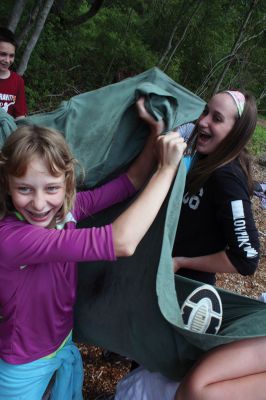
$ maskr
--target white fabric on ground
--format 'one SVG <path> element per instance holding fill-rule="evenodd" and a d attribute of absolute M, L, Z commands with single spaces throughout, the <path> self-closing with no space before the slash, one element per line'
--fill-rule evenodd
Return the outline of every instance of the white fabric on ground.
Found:
<path fill-rule="evenodd" d="M 162 400 L 160 399 L 169 400 L 174 400 L 175 394 L 179 384 L 178 382 L 172 381 L 166 378 L 157 372 L 152 373 L 148 371 L 142 367 L 138 367 L 130 373 L 118 383 L 115 396 L 115 400 Z"/>

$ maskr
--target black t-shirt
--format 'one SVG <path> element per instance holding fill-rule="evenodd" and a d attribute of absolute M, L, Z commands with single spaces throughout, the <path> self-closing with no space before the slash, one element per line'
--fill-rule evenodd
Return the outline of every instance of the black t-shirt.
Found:
<path fill-rule="evenodd" d="M 251 203 L 248 191 L 247 179 L 238 161 L 234 160 L 228 164 L 219 168 L 213 172 L 202 188 L 194 195 L 190 196 L 185 192 L 173 250 L 173 256 L 194 257 L 208 255 L 225 250 L 231 262 L 241 275 L 248 275 L 254 273 L 259 261 L 259 240 L 252 213 Z M 213 284 L 215 283 L 215 274 L 187 269 L 180 269 L 178 273 L 189 278 Z"/>

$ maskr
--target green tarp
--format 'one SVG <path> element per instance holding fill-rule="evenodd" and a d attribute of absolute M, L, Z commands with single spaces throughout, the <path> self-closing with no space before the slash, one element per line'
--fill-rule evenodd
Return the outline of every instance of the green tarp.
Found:
<path fill-rule="evenodd" d="M 200 334 L 184 330 L 179 307 L 187 297 L 200 283 L 181 277 L 175 277 L 172 268 L 171 253 L 182 195 L 185 171 L 182 165 L 170 195 L 152 226 L 138 247 L 133 257 L 121 259 L 112 263 L 84 263 L 79 266 L 78 300 L 76 305 L 74 337 L 78 341 L 98 345 L 133 359 L 151 371 L 159 371 L 167 377 L 179 380 L 203 352 L 216 346 L 233 341 L 256 336 L 266 336 L 266 304 L 242 296 L 218 289 L 222 299 L 224 313 L 222 326 L 218 335 Z M 108 222 L 120 211 L 113 209 L 112 214 L 104 213 L 91 221 L 92 225 Z"/>
<path fill-rule="evenodd" d="M 125 165 L 135 157 L 142 148 L 147 134 L 147 130 L 144 124 L 138 119 L 135 105 L 136 97 L 142 94 L 147 95 L 147 106 L 159 119 L 163 114 L 167 120 L 167 130 L 179 124 L 196 119 L 204 106 L 204 101 L 176 83 L 155 67 L 137 76 L 103 88 L 76 96 L 62 103 L 55 111 L 46 113 L 33 115 L 18 124 L 37 124 L 57 129 L 64 134 L 74 154 L 86 170 L 86 186 L 93 186 L 103 180 L 110 174 Z M 16 127 L 13 118 L 0 109 L 0 148 L 3 141 Z"/>
<path fill-rule="evenodd" d="M 175 277 L 172 270 L 171 252 L 177 224 L 184 186 L 186 171 L 182 161 L 174 185 L 157 218 L 132 257 L 120 259 L 116 262 L 83 263 L 79 265 L 79 278 L 77 303 L 75 313 L 74 340 L 98 345 L 132 358 L 152 371 L 159 371 L 166 376 L 179 380 L 202 352 L 221 344 L 237 340 L 266 334 L 266 304 L 231 293 L 219 289 L 224 309 L 224 316 L 221 329 L 218 335 L 207 335 L 190 332 L 184 329 L 180 312 L 180 306 L 185 298 L 199 283 L 180 277 Z M 204 101 L 176 83 L 155 67 L 135 77 L 97 90 L 73 97 L 53 112 L 28 117 L 23 123 L 49 126 L 63 132 L 74 154 L 85 168 L 87 176 L 84 186 L 89 187 L 96 185 L 121 171 L 140 151 L 148 134 L 147 126 L 137 117 L 135 106 L 136 98 L 141 94 L 145 94 L 147 106 L 156 118 L 164 118 L 167 122 L 167 129 L 197 119 L 204 106 Z M 82 226 L 100 225 L 112 221 L 127 204 L 114 207 L 84 222 Z M 0 142 L 16 127 L 12 118 L 0 110 Z"/>

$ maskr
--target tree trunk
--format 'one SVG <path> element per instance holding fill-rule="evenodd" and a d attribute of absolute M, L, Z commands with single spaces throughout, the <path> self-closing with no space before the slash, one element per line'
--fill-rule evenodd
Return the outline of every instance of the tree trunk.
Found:
<path fill-rule="evenodd" d="M 33 27 L 38 14 L 40 9 L 42 5 L 42 1 L 37 1 L 33 10 L 30 14 L 29 18 L 27 22 L 24 26 L 18 37 L 17 36 L 17 41 L 18 47 L 20 47 L 25 39 L 26 39 L 30 31 Z"/>
<path fill-rule="evenodd" d="M 14 3 L 14 5 L 11 14 L 7 27 L 9 29 L 14 33 L 16 30 L 17 26 L 22 14 L 24 8 L 27 0 L 16 0 Z"/>
<path fill-rule="evenodd" d="M 20 64 L 17 70 L 19 74 L 23 75 L 27 68 L 28 63 L 32 52 L 38 40 L 45 23 L 46 20 L 52 6 L 54 2 L 54 0 L 46 0 L 43 7 L 42 11 L 39 14 L 36 24 L 35 29 L 26 47 L 20 62 Z"/>
<path fill-rule="evenodd" d="M 241 42 L 243 41 L 243 37 L 245 33 L 246 28 L 249 22 L 251 16 L 259 0 L 252 0 L 248 11 L 245 19 L 239 31 L 237 38 L 234 43 L 230 52 L 228 60 L 225 65 L 220 76 L 217 81 L 215 85 L 213 90 L 213 94 L 217 93 L 224 78 L 233 60 L 235 59 L 237 52 L 241 46 Z"/>
<path fill-rule="evenodd" d="M 207 84 L 215 73 L 216 73 L 217 69 L 218 69 L 230 59 L 230 55 L 225 55 L 227 56 L 223 57 L 217 61 L 211 69 L 209 73 L 205 76 L 204 80 L 201 84 L 200 87 L 197 88 L 195 92 L 198 96 L 203 96 L 204 93 L 207 89 Z"/>
<path fill-rule="evenodd" d="M 183 16 L 187 13 L 187 8 L 185 8 L 186 0 L 184 0 L 181 6 L 181 8 L 179 12 L 178 13 L 177 21 L 173 29 L 167 44 L 166 48 L 157 64 L 158 67 L 160 67 L 164 61 L 170 51 L 172 47 L 172 43 L 177 29 L 179 25 L 182 20 Z M 191 5 L 187 6 L 190 7 L 191 7 Z"/>
<path fill-rule="evenodd" d="M 259 102 L 266 97 L 266 88 L 263 88 L 260 93 L 257 99 L 258 101 Z"/>
<path fill-rule="evenodd" d="M 201 0 L 198 0 L 197 4 L 189 19 L 187 24 L 181 36 L 181 37 L 175 46 L 166 63 L 164 69 L 163 67 L 163 71 L 166 71 L 169 65 L 177 50 L 181 44 L 185 37 L 189 27 L 195 14 L 196 14 L 202 3 Z"/>
<path fill-rule="evenodd" d="M 180 20 L 179 17 L 172 31 L 171 35 L 167 44 L 167 46 L 162 56 L 157 64 L 158 67 L 162 66 L 161 65 L 164 61 L 172 47 L 172 42 L 177 29 L 180 23 Z"/>
<path fill-rule="evenodd" d="M 106 85 L 107 80 L 109 77 L 111 69 L 115 61 L 117 54 L 119 51 L 120 46 L 126 39 L 130 24 L 133 11 L 133 10 L 134 9 L 130 8 L 128 13 L 128 17 L 126 25 L 125 30 L 122 37 L 117 44 L 116 48 L 113 54 L 113 56 L 110 62 L 106 73 L 102 83 L 103 86 Z"/>

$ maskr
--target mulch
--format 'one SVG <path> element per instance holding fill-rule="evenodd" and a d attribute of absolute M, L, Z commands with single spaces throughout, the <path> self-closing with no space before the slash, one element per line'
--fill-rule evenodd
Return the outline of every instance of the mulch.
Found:
<path fill-rule="evenodd" d="M 263 127 L 266 128 L 266 120 L 264 119 L 258 119 L 257 123 L 259 123 L 257 124 Z"/>
<path fill-rule="evenodd" d="M 131 364 L 130 361 L 120 358 L 119 356 L 107 357 L 104 349 L 94 346 L 90 346 L 83 344 L 78 344 L 82 356 L 84 368 L 84 384 L 83 388 L 84 400 L 97 400 L 102 394 L 109 395 L 114 393 L 117 382 L 130 371 Z M 259 199 L 255 195 L 252 200 L 254 216 L 259 233 L 261 248 L 261 257 L 259 267 L 254 275 L 245 277 L 238 274 L 218 274 L 217 279 L 217 286 L 221 287 L 240 294 L 246 296 L 257 298 L 262 292 L 266 292 L 266 210 L 262 209 Z M 253 171 L 254 179 L 259 182 L 266 181 L 265 176 L 266 168 L 258 164 L 256 158 L 253 161 Z"/>

